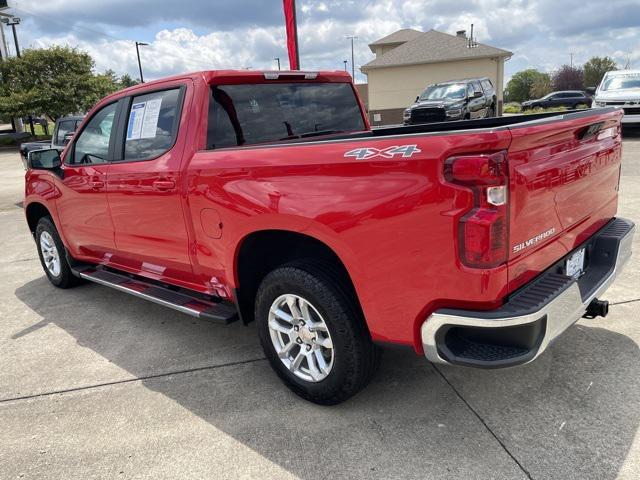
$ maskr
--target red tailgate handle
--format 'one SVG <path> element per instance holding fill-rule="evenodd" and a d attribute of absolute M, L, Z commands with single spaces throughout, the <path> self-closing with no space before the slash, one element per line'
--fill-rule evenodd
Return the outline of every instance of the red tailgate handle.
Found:
<path fill-rule="evenodd" d="M 92 189 L 100 189 L 104 187 L 105 185 L 105 183 L 103 181 L 99 180 L 91 180 L 90 179 L 89 184 Z"/>
<path fill-rule="evenodd" d="M 153 182 L 153 186 L 156 190 L 165 191 L 169 190 L 174 189 L 176 185 L 174 180 L 157 180 Z"/>

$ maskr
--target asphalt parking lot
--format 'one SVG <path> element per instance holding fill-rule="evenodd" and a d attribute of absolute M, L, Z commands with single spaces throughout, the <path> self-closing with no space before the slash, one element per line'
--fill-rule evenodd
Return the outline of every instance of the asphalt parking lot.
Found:
<path fill-rule="evenodd" d="M 640 287 L 640 253 L 636 254 L 605 297 L 613 303 L 608 318 L 578 322 L 533 364 L 507 370 L 487 371 L 430 365 L 409 351 L 386 351 L 382 367 L 369 388 L 348 402 L 336 407 L 320 407 L 299 399 L 281 384 L 264 359 L 254 326 L 219 326 L 194 319 L 98 285 L 88 284 L 66 291 L 55 290 L 44 277 L 19 204 L 23 190 L 23 169 L 17 152 L 0 151 L 0 273 L 0 478 L 76 479 L 109 478 L 277 478 L 566 479 L 640 479 Z M 619 214 L 640 222 L 640 131 L 626 131 Z M 635 252 L 640 252 L 640 234 L 635 236 Z"/>

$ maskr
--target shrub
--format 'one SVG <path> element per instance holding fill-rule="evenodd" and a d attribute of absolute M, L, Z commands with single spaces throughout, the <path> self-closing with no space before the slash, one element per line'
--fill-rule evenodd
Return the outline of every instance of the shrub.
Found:
<path fill-rule="evenodd" d="M 508 113 L 513 114 L 522 112 L 521 111 L 521 107 L 519 103 L 515 102 L 511 102 L 504 105 L 503 110 L 504 113 Z"/>

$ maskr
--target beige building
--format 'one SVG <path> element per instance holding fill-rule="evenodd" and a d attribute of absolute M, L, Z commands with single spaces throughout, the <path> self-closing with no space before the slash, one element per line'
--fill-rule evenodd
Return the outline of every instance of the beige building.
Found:
<path fill-rule="evenodd" d="M 361 71 L 368 76 L 368 103 L 370 119 L 376 124 L 402 123 L 402 113 L 429 84 L 446 81 L 474 77 L 488 77 L 496 89 L 498 101 L 498 111 L 501 112 L 504 86 L 504 62 L 510 58 L 512 53 L 505 50 L 474 42 L 472 47 L 464 31 L 452 35 L 434 30 L 423 32 L 411 29 L 402 29 L 368 45 L 375 55 L 375 59 L 362 66 Z"/>

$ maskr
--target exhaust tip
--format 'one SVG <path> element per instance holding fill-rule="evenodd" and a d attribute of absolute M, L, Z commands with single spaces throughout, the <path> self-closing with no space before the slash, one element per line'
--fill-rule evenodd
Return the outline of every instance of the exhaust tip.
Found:
<path fill-rule="evenodd" d="M 595 297 L 588 306 L 583 318 L 593 319 L 599 316 L 602 317 L 607 317 L 609 310 L 609 302 L 605 300 L 599 300 Z"/>

